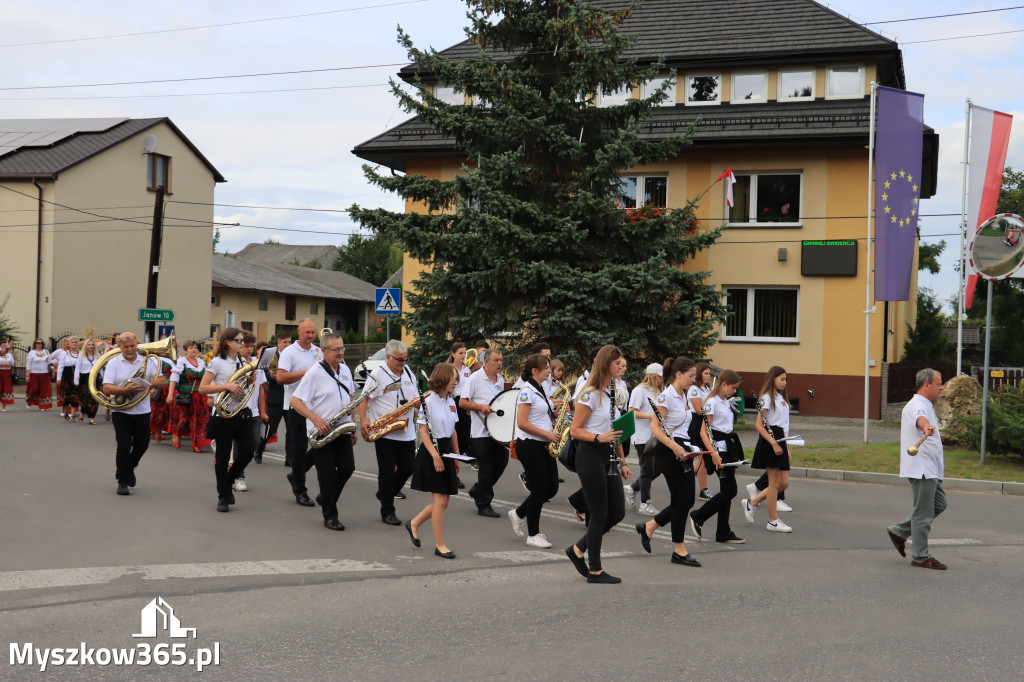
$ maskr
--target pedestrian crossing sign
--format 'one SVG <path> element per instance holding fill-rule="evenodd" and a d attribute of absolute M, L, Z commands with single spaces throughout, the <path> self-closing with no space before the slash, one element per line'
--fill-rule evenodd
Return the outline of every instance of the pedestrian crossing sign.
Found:
<path fill-rule="evenodd" d="M 375 312 L 379 315 L 401 315 L 401 289 L 397 288 L 377 288 L 375 295 Z"/>

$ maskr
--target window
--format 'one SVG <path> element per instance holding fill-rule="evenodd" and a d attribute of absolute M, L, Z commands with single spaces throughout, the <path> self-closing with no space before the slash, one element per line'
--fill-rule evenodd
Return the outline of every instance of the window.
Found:
<path fill-rule="evenodd" d="M 452 105 L 465 105 L 465 99 L 462 92 L 456 92 L 455 88 L 451 86 L 435 85 L 434 92 L 435 97 L 445 103 Z"/>
<path fill-rule="evenodd" d="M 170 192 L 169 181 L 169 173 L 170 157 L 152 153 L 148 155 L 147 164 L 147 188 L 150 190 L 155 190 L 162 186 L 166 192 Z"/>
<path fill-rule="evenodd" d="M 286 296 L 285 305 L 285 319 L 290 321 L 296 319 L 296 296 Z"/>
<path fill-rule="evenodd" d="M 215 294 L 211 296 L 211 303 L 213 307 L 219 307 L 220 305 L 220 296 Z"/>
<path fill-rule="evenodd" d="M 802 177 L 800 173 L 757 173 L 755 174 L 736 174 L 736 182 L 733 188 L 734 206 L 728 209 L 729 224 L 773 224 L 777 226 L 800 226 L 801 193 Z"/>
<path fill-rule="evenodd" d="M 258 311 L 268 311 L 268 298 L 258 298 Z"/>
<path fill-rule="evenodd" d="M 220 330 L 220 325 L 216 324 L 210 324 L 210 337 L 214 339 L 218 337 Z"/>
<path fill-rule="evenodd" d="M 708 105 L 719 104 L 721 100 L 721 76 L 717 74 L 702 74 L 687 76 L 686 105 Z"/>
<path fill-rule="evenodd" d="M 240 328 L 244 331 L 253 332 L 253 322 L 249 321 L 242 321 L 240 324 Z"/>
<path fill-rule="evenodd" d="M 675 77 L 673 73 L 665 76 L 659 76 L 644 84 L 642 88 L 642 97 L 646 99 L 651 96 L 661 88 L 666 82 L 670 83 L 666 90 L 667 98 L 658 106 L 674 106 L 676 103 L 676 96 Z"/>
<path fill-rule="evenodd" d="M 726 303 L 730 310 L 725 321 L 722 337 L 723 341 L 789 342 L 798 342 L 798 312 L 799 290 L 795 288 L 751 287 L 725 287 Z"/>
<path fill-rule="evenodd" d="M 864 80 L 863 67 L 854 66 L 852 67 L 837 67 L 829 68 L 827 72 L 826 95 L 827 99 L 850 98 L 862 98 L 864 94 Z"/>
<path fill-rule="evenodd" d="M 622 176 L 621 185 L 623 191 L 621 201 L 624 208 L 635 208 L 640 205 L 651 204 L 658 206 L 667 206 L 667 176 Z"/>
<path fill-rule="evenodd" d="M 605 107 L 620 106 L 626 103 L 632 96 L 632 86 L 624 86 L 607 94 L 599 90 L 596 100 L 597 107 Z"/>
<path fill-rule="evenodd" d="M 310 314 L 314 315 L 318 314 L 318 302 L 312 302 L 310 305 Z"/>
<path fill-rule="evenodd" d="M 737 73 L 732 76 L 731 103 L 765 102 L 767 98 L 767 73 L 762 72 L 758 73 Z"/>
<path fill-rule="evenodd" d="M 780 71 L 778 75 L 778 101 L 805 101 L 814 99 L 815 70 L 811 69 L 806 70 Z"/>

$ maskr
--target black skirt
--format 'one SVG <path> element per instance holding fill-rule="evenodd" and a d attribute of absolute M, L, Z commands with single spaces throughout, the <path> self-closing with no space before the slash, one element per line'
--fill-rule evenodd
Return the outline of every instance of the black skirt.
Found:
<path fill-rule="evenodd" d="M 411 488 L 418 491 L 450 495 L 456 495 L 457 491 L 455 459 L 442 457 L 445 471 L 439 472 L 435 470 L 433 458 L 426 449 L 425 445 L 421 444 L 417 452 L 414 463 Z M 451 442 L 449 438 L 438 439 L 439 454 L 452 453 Z"/>
<path fill-rule="evenodd" d="M 764 469 L 778 469 L 784 471 L 790 471 L 790 461 L 788 447 L 788 443 L 784 441 L 779 443 L 783 450 L 783 455 L 775 455 L 773 447 L 763 436 L 759 435 L 751 464 L 751 468 Z M 777 426 L 769 425 L 774 438 L 779 439 L 785 436 L 783 429 Z"/>

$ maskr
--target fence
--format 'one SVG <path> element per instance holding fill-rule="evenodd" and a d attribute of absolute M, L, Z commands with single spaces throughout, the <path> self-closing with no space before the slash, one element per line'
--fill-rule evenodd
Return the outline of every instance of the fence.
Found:
<path fill-rule="evenodd" d="M 888 378 L 886 396 L 886 403 L 899 403 L 907 401 L 916 393 L 916 373 L 922 369 L 929 368 L 939 371 L 944 380 L 954 377 L 957 369 L 954 363 L 938 361 L 920 360 L 914 360 L 888 364 Z"/>
<path fill-rule="evenodd" d="M 1024 368 L 1013 368 L 1003 367 L 1001 368 L 990 368 L 989 377 L 989 390 L 993 391 L 997 389 L 1001 386 L 1019 386 L 1024 378 Z M 983 385 L 984 377 L 984 368 L 976 366 L 972 368 L 976 379 Z"/>

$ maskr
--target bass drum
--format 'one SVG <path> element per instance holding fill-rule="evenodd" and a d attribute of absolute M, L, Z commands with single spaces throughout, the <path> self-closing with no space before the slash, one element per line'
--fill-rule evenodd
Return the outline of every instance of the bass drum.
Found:
<path fill-rule="evenodd" d="M 521 389 L 508 389 L 495 396 L 490 403 L 491 413 L 485 417 L 485 425 L 491 437 L 498 442 L 507 445 L 516 439 L 518 431 L 516 420 L 517 401 Z"/>

